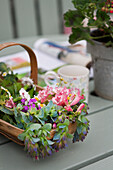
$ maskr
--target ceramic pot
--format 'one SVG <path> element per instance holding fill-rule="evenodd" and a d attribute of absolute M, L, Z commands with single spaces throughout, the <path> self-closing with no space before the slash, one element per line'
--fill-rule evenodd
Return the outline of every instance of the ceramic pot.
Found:
<path fill-rule="evenodd" d="M 104 98 L 111 100 L 113 100 L 113 48 L 111 47 L 106 47 L 101 43 L 96 41 L 92 41 L 94 42 L 94 45 L 89 43 L 87 45 L 87 50 L 91 55 L 93 60 L 94 76 L 94 89 L 96 94 Z"/>

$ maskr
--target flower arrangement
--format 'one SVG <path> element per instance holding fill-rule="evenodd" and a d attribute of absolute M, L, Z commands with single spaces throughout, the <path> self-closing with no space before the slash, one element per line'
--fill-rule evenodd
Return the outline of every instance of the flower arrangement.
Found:
<path fill-rule="evenodd" d="M 81 94 L 80 90 L 71 88 L 70 89 L 56 85 L 55 89 L 48 86 L 44 89 L 37 92 L 35 86 L 30 78 L 24 78 L 19 82 L 18 75 L 13 73 L 4 63 L 0 63 L 0 118 L 19 128 L 25 130 L 18 137 L 19 140 L 24 141 L 25 149 L 33 158 L 38 159 L 51 155 L 54 151 L 57 152 L 61 149 L 67 147 L 67 143 L 68 139 L 72 139 L 73 142 L 79 141 L 83 141 L 88 133 L 89 127 L 89 122 L 87 118 L 86 118 L 88 106 L 85 100 L 84 94 Z"/>

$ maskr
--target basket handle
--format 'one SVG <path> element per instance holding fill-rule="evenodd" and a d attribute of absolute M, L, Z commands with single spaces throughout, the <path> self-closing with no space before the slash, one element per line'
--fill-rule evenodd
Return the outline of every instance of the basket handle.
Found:
<path fill-rule="evenodd" d="M 36 56 L 32 49 L 29 47 L 23 44 L 14 42 L 7 42 L 5 43 L 0 44 L 0 51 L 8 47 L 15 46 L 19 45 L 20 46 L 24 48 L 28 53 L 30 58 L 31 73 L 31 75 L 30 76 L 34 83 L 35 84 L 39 83 L 38 82 L 38 69 Z"/>

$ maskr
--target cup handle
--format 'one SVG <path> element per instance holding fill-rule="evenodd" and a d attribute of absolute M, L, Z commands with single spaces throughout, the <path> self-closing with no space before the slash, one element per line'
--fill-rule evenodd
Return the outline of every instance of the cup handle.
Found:
<path fill-rule="evenodd" d="M 44 79 L 45 83 L 49 86 L 55 87 L 57 85 L 55 84 L 59 82 L 59 76 L 57 75 L 58 74 L 53 71 L 49 71 L 45 73 Z"/>

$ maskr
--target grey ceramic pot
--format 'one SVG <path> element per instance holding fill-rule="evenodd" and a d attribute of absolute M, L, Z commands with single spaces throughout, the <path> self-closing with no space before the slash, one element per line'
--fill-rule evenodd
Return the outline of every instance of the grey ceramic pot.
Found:
<path fill-rule="evenodd" d="M 95 41 L 94 40 L 94 45 L 93 45 L 89 43 L 87 45 L 87 51 L 92 55 L 94 72 L 94 81 L 95 89 L 96 94 L 104 98 L 111 100 L 113 100 L 113 48 L 111 47 L 105 47 L 102 43 Z"/>

